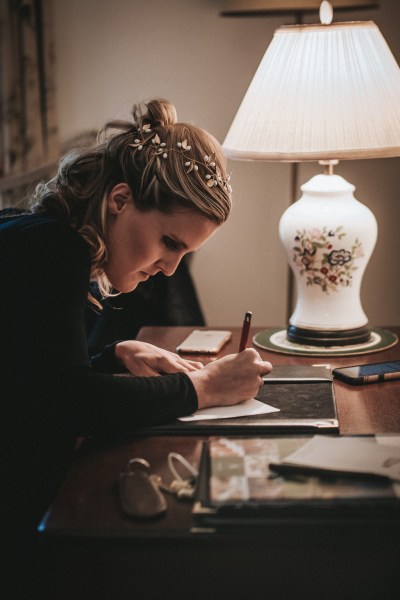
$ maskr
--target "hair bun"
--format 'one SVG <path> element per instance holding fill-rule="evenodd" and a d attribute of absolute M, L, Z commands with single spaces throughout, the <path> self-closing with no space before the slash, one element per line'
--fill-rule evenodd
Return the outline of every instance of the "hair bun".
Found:
<path fill-rule="evenodd" d="M 134 105 L 132 114 L 137 128 L 141 129 L 143 125 L 148 124 L 153 128 L 160 127 L 168 127 L 177 123 L 177 113 L 175 107 L 170 101 L 163 99 L 155 99 L 142 105 Z"/>

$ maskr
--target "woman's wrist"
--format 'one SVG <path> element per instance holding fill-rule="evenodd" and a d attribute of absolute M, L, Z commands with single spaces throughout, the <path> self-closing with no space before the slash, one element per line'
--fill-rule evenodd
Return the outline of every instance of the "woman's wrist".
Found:
<path fill-rule="evenodd" d="M 213 405 L 211 392 L 210 387 L 210 383 L 208 373 L 204 370 L 194 371 L 188 374 L 188 376 L 191 380 L 196 392 L 197 396 L 198 405 L 198 409 L 206 408 Z"/>

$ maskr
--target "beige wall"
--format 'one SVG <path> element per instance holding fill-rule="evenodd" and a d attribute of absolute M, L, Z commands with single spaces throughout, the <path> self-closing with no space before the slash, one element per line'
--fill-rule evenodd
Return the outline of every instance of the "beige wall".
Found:
<path fill-rule="evenodd" d="M 191 121 L 209 130 L 222 142 L 250 81 L 277 27 L 294 21 L 291 17 L 225 18 L 219 16 L 220 0 L 55 0 L 55 14 L 59 120 L 61 137 L 63 141 L 85 129 L 100 127 L 108 118 L 127 117 L 133 102 L 160 96 L 171 99 L 176 105 L 180 119 Z M 245 310 L 252 310 L 255 325 L 286 325 L 287 270 L 285 257 L 278 238 L 279 217 L 290 202 L 291 166 L 286 164 L 231 162 L 235 207 L 229 221 L 194 258 L 192 270 L 208 325 L 240 325 Z M 363 305 L 372 325 L 400 325 L 399 297 L 400 293 L 397 237 L 400 220 L 400 159 L 340 163 L 336 172 L 356 185 L 356 197 L 372 209 L 378 219 L 379 233 L 377 246 L 365 276 L 362 291 Z M 335 20 L 372 19 L 377 23 L 400 64 L 400 2 L 396 0 L 380 0 L 381 9 L 338 14 Z M 299 166 L 299 185 L 321 170 L 315 163 Z"/>

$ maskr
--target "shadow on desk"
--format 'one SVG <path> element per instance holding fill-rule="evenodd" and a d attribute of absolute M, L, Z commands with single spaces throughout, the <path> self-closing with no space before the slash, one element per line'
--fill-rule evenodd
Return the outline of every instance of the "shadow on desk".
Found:
<path fill-rule="evenodd" d="M 51 543 L 47 548 L 46 571 L 52 573 L 52 594 L 45 597 L 55 600 L 120 600 L 168 598 L 189 598 L 193 600 L 292 599 L 359 599 L 394 598 L 400 584 L 399 565 L 399 530 L 394 531 L 388 540 L 387 532 L 378 522 L 365 534 L 364 528 L 352 527 L 351 531 L 342 531 L 333 524 L 326 523 L 324 532 L 310 524 L 308 527 L 272 528 L 262 537 L 214 537 L 207 535 L 200 539 L 186 539 L 184 543 L 178 539 L 105 540 L 67 540 L 61 551 L 55 553 Z M 382 533 L 386 539 L 382 545 Z"/>

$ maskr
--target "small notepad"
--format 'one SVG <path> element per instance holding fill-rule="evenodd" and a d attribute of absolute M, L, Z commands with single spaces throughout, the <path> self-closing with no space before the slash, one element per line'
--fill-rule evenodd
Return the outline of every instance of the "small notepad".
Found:
<path fill-rule="evenodd" d="M 277 466 L 302 467 L 340 473 L 355 473 L 383 476 L 395 481 L 400 481 L 400 447 L 388 445 L 374 444 L 367 440 L 348 437 L 330 437 L 316 435 L 306 444 L 280 462 Z"/>

